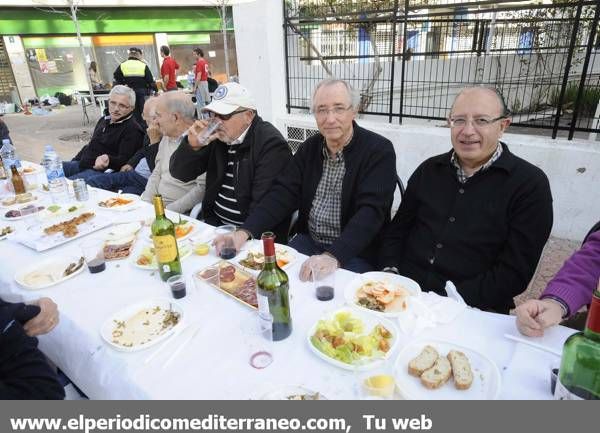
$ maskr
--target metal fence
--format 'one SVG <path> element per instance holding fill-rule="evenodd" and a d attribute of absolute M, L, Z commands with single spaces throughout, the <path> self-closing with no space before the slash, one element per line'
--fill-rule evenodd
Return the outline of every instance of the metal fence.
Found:
<path fill-rule="evenodd" d="M 389 122 L 401 122 L 405 118 L 442 119 L 446 117 L 454 98 L 461 88 L 471 85 L 494 86 L 502 92 L 513 114 L 513 125 L 549 130 L 554 138 L 563 130 L 570 140 L 576 132 L 600 132 L 600 7 L 597 0 L 554 0 L 555 4 L 534 4 L 530 1 L 366 0 L 284 0 L 284 18 L 288 109 L 309 109 L 311 92 L 320 80 L 331 76 L 349 81 L 362 94 L 359 109 L 362 114 L 387 116 Z"/>

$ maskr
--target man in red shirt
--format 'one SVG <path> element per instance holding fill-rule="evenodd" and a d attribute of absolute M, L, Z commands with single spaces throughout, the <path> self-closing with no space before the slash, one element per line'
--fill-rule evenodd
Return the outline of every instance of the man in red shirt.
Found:
<path fill-rule="evenodd" d="M 200 119 L 200 110 L 210 102 L 210 98 L 208 88 L 208 76 L 209 68 L 208 63 L 203 56 L 204 55 L 203 50 L 199 48 L 195 48 L 193 51 L 196 57 L 194 89 L 196 98 L 196 103 L 199 117 Z"/>
<path fill-rule="evenodd" d="M 170 55 L 170 48 L 164 45 L 160 49 L 160 54 L 163 59 L 163 62 L 161 68 L 161 75 L 163 80 L 163 84 L 166 91 L 177 90 L 176 77 L 176 70 L 179 69 L 179 65 L 177 63 Z"/>

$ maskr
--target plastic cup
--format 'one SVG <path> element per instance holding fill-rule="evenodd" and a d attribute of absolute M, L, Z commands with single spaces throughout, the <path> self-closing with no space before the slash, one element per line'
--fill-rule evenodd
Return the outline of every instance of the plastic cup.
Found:
<path fill-rule="evenodd" d="M 313 291 L 317 299 L 321 301 L 328 301 L 333 299 L 335 295 L 336 279 L 336 272 L 331 272 L 323 268 L 320 263 L 315 263 L 311 268 L 311 273 L 313 281 Z"/>
<path fill-rule="evenodd" d="M 207 125 L 197 138 L 199 144 L 204 145 L 212 134 L 214 134 L 221 125 L 221 120 L 215 117 L 215 118 L 210 119 Z"/>
<path fill-rule="evenodd" d="M 228 260 L 234 258 L 237 254 L 234 242 L 233 235 L 236 230 L 236 226 L 232 225 L 223 225 L 215 228 L 215 235 L 219 236 L 221 234 L 224 238 L 224 242 L 221 247 L 219 255 L 222 260 Z"/>
<path fill-rule="evenodd" d="M 240 326 L 247 352 L 247 356 L 250 366 L 256 369 L 263 369 L 270 365 L 273 361 L 273 335 L 272 333 L 273 319 L 271 315 L 265 315 L 258 313 L 253 313 L 249 318 L 243 321 Z"/>
<path fill-rule="evenodd" d="M 364 400 L 389 400 L 397 398 L 396 391 L 396 382 L 391 363 L 388 361 L 384 361 L 375 368 L 365 371 L 355 370 L 356 388 L 357 397 Z"/>
<path fill-rule="evenodd" d="M 186 296 L 187 292 L 186 291 L 186 283 L 184 275 L 175 275 L 168 278 L 166 282 L 170 289 L 172 294 L 175 299 L 180 299 Z"/>
<path fill-rule="evenodd" d="M 104 271 L 106 268 L 104 253 L 104 241 L 96 239 L 90 239 L 81 243 L 80 246 L 85 261 L 90 272 L 91 273 L 98 273 Z"/>

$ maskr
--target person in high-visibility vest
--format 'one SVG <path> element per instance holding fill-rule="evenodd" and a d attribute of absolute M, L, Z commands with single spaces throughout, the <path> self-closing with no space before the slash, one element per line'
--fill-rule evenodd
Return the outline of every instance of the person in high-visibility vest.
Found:
<path fill-rule="evenodd" d="M 141 125 L 145 125 L 142 114 L 146 97 L 157 91 L 157 87 L 151 72 L 148 66 L 142 59 L 142 49 L 135 47 L 129 48 L 129 55 L 128 59 L 120 64 L 114 72 L 114 78 L 115 84 L 121 84 L 126 85 L 134 90 L 136 94 L 136 102 L 134 112 L 135 117 Z"/>

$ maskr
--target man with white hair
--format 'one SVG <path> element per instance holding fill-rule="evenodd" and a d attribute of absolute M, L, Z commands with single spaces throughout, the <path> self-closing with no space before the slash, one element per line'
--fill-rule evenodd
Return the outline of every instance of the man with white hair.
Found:
<path fill-rule="evenodd" d="M 290 246 L 309 256 L 300 269 L 300 280 L 308 280 L 313 278 L 312 272 L 317 269 L 324 273 L 332 272 L 339 267 L 358 272 L 373 270 L 378 234 L 390 217 L 390 210 L 396 183 L 396 158 L 392 143 L 384 137 L 360 127 L 354 121 L 356 114 L 356 95 L 346 81 L 333 79 L 328 79 L 319 83 L 313 95 L 313 110 L 320 134 L 313 135 L 303 143 L 268 193 L 246 219 L 240 230 L 235 233 L 235 242 L 238 250 L 251 235 L 256 237 L 275 226 L 298 209 L 299 213 L 296 236 L 290 241 Z M 216 239 L 217 250 L 220 239 Z"/>
<path fill-rule="evenodd" d="M 227 83 L 218 87 L 214 94 L 213 101 L 202 109 L 209 114 L 211 120 L 198 120 L 172 156 L 170 167 L 171 174 L 176 178 L 187 182 L 206 172 L 206 192 L 203 200 L 201 217 L 208 223 L 213 225 L 232 224 L 238 226 L 242 225 L 248 215 L 270 188 L 273 180 L 285 167 L 291 156 L 291 152 L 287 143 L 279 131 L 271 124 L 262 120 L 257 114 L 254 98 L 246 88 L 237 83 Z M 281 242 L 286 242 L 289 225 L 289 219 L 271 227 Z M 217 126 L 216 131 L 205 140 L 201 139 L 203 132 L 210 122 Z"/>
<path fill-rule="evenodd" d="M 145 132 L 133 116 L 133 111 L 135 104 L 136 96 L 133 90 L 123 85 L 117 85 L 111 89 L 108 102 L 108 113 L 99 120 L 92 135 L 90 142 L 79 151 L 72 161 L 63 162 L 63 169 L 66 177 L 73 179 L 81 178 L 86 179 L 99 174 L 108 169 L 119 171 L 143 144 Z"/>

